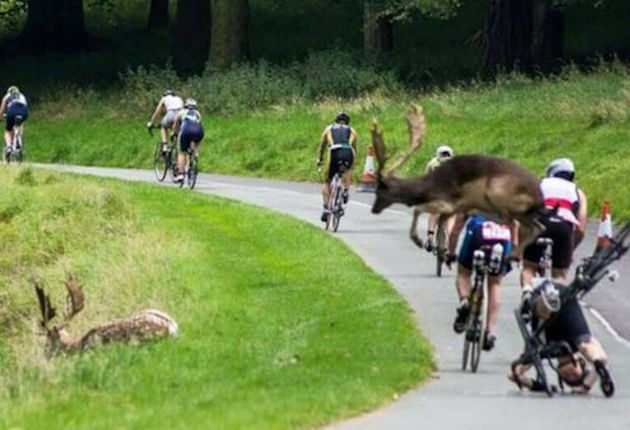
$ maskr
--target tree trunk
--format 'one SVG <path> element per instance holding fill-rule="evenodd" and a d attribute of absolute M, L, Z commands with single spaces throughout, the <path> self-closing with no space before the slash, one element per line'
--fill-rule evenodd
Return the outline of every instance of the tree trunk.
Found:
<path fill-rule="evenodd" d="M 151 0 L 148 27 L 149 31 L 163 28 L 168 27 L 169 23 L 169 0 Z"/>
<path fill-rule="evenodd" d="M 212 0 L 212 24 L 211 47 L 210 52 L 212 65 L 221 69 L 229 67 L 234 63 L 247 58 L 249 49 L 248 42 L 249 7 L 248 0 Z"/>
<path fill-rule="evenodd" d="M 181 75 L 188 75 L 198 73 L 202 71 L 205 65 L 208 55 L 210 43 L 210 33 L 208 30 L 211 20 L 210 4 L 208 0 L 178 0 L 177 5 L 177 14 L 175 35 L 173 49 L 173 56 L 176 69 Z"/>
<path fill-rule="evenodd" d="M 552 0 L 534 0 L 532 12 L 532 41 L 531 56 L 533 64 L 540 66 L 542 70 L 549 71 L 563 54 L 564 36 L 564 14 L 561 9 L 553 7 Z"/>
<path fill-rule="evenodd" d="M 32 52 L 43 52 L 52 51 L 73 52 L 87 48 L 89 44 L 89 36 L 84 23 L 83 0 L 29 0 L 27 21 L 20 37 L 20 42 L 25 49 Z"/>
<path fill-rule="evenodd" d="M 531 55 L 532 37 L 532 0 L 491 0 L 490 8 L 486 20 L 483 40 L 482 69 L 494 75 L 498 70 L 511 71 L 516 69 L 526 71 L 530 69 L 532 61 Z"/>
<path fill-rule="evenodd" d="M 389 17 L 380 15 L 375 4 L 369 0 L 364 1 L 364 18 L 363 22 L 364 42 L 364 53 L 375 53 L 388 52 L 393 49 L 393 26 Z"/>

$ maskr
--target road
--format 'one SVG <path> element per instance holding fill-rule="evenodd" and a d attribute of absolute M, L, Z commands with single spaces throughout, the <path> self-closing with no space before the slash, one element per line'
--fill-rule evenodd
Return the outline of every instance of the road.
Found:
<path fill-rule="evenodd" d="M 460 369 L 462 338 L 453 333 L 452 324 L 456 304 L 453 275 L 449 273 L 443 278 L 433 277 L 434 260 L 427 254 L 418 250 L 406 237 L 410 218 L 408 208 L 396 207 L 377 216 L 370 213 L 371 194 L 354 193 L 337 237 L 345 242 L 377 272 L 384 276 L 409 303 L 414 310 L 418 326 L 434 345 L 439 370 L 434 379 L 424 386 L 404 394 L 381 409 L 329 426 L 335 430 L 358 429 L 386 429 L 390 430 L 427 429 L 538 429 L 626 429 L 630 428 L 630 345 L 612 335 L 599 320 L 588 316 L 592 331 L 601 340 L 609 355 L 618 391 L 612 399 L 604 399 L 597 386 L 589 396 L 560 395 L 552 399 L 526 392 L 520 392 L 504 378 L 509 362 L 520 353 L 523 345 L 511 312 L 520 297 L 516 272 L 509 275 L 503 288 L 503 304 L 499 322 L 497 347 L 490 354 L 483 354 L 478 374 L 463 373 Z M 200 174 L 197 191 L 238 200 L 287 214 L 319 226 L 320 207 L 319 188 L 317 185 Z M 588 303 L 602 313 L 619 335 L 630 338 L 630 324 L 623 315 L 630 305 L 630 295 L 623 281 L 613 286 L 603 281 L 588 298 Z M 154 183 L 153 172 L 138 170 L 54 166 L 65 171 Z M 591 232 L 580 253 L 588 253 L 595 242 Z M 622 274 L 630 275 L 627 258 L 618 265 Z"/>

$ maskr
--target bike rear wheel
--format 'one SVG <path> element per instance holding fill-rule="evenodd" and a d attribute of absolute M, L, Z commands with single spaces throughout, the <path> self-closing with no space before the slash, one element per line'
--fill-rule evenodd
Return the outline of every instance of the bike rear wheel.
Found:
<path fill-rule="evenodd" d="M 337 232 L 342 214 L 342 204 L 341 185 L 338 183 L 336 187 L 335 198 L 333 202 L 334 206 L 332 224 L 333 222 L 333 232 Z"/>
<path fill-rule="evenodd" d="M 470 348 L 471 342 L 468 338 L 468 336 L 467 332 L 465 333 L 464 334 L 464 341 L 462 359 L 462 369 L 464 372 L 467 368 L 468 363 L 469 359 Z"/>
<path fill-rule="evenodd" d="M 190 159 L 190 165 L 188 171 L 187 177 L 187 181 L 188 185 L 191 190 L 194 189 L 196 183 L 198 172 L 198 160 L 197 156 L 193 154 Z"/>
<path fill-rule="evenodd" d="M 445 242 L 445 233 L 443 229 L 438 226 L 437 231 L 436 238 L 436 242 L 435 246 L 437 247 L 436 256 L 436 273 L 437 277 L 442 277 L 442 271 L 443 265 L 445 261 L 445 251 L 440 248 Z"/>
<path fill-rule="evenodd" d="M 170 152 L 167 150 L 166 154 L 162 150 L 162 143 L 158 142 L 155 149 L 154 158 L 154 169 L 156 178 L 159 182 L 163 182 L 166 176 L 169 167 L 170 159 Z"/>

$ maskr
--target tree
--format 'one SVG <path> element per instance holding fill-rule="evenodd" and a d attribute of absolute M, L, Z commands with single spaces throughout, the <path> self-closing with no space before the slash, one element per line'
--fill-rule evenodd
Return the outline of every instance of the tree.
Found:
<path fill-rule="evenodd" d="M 88 48 L 89 38 L 85 23 L 85 18 L 83 14 L 83 0 L 27 0 L 28 12 L 25 26 L 19 38 L 20 44 L 27 50 L 34 52 L 58 51 L 67 52 L 72 52 Z"/>
<path fill-rule="evenodd" d="M 169 0 L 151 0 L 150 7 L 148 28 L 150 30 L 154 30 L 166 27 L 169 23 Z"/>
<path fill-rule="evenodd" d="M 364 43 L 364 52 L 374 53 L 392 51 L 394 44 L 394 37 L 393 24 L 397 21 L 406 19 L 415 11 L 421 10 L 425 15 L 441 18 L 447 18 L 453 15 L 460 5 L 460 0 L 364 0 L 363 21 Z"/>
<path fill-rule="evenodd" d="M 173 47 L 173 55 L 175 67 L 179 73 L 185 75 L 197 73 L 202 71 L 208 57 L 210 42 L 210 32 L 206 30 L 210 27 L 211 15 L 210 4 L 208 0 L 178 0 L 177 5 L 177 13 L 175 35 Z"/>
<path fill-rule="evenodd" d="M 248 35 L 249 13 L 249 7 L 248 0 L 212 0 L 212 21 L 210 57 L 211 64 L 215 67 L 222 69 L 228 67 L 234 63 L 247 58 L 249 45 Z"/>

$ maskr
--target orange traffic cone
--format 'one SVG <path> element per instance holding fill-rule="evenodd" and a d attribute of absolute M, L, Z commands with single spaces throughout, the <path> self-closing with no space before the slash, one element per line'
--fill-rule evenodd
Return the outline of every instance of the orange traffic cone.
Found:
<path fill-rule="evenodd" d="M 373 192 L 376 187 L 376 178 L 374 164 L 374 151 L 372 145 L 367 146 L 367 153 L 365 165 L 364 170 L 361 181 L 358 191 L 365 192 Z"/>
<path fill-rule="evenodd" d="M 597 239 L 596 247 L 596 251 L 605 248 L 609 247 L 611 244 L 611 240 L 613 235 L 611 213 L 611 206 L 609 201 L 605 201 L 602 210 L 602 214 L 600 220 Z"/>

